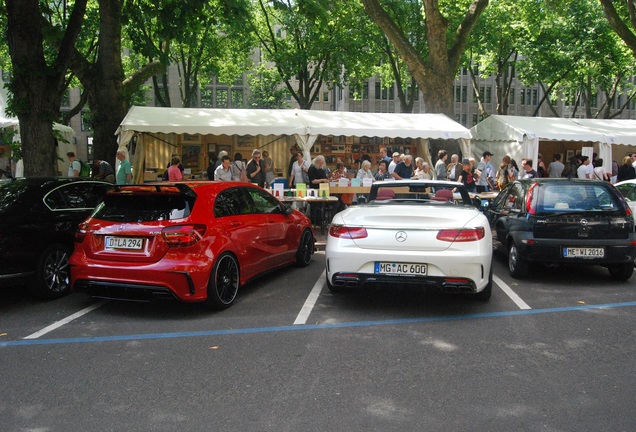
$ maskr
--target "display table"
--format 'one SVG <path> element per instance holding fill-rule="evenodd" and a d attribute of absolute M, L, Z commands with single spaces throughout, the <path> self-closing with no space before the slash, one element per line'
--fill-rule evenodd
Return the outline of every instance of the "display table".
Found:
<path fill-rule="evenodd" d="M 366 194 L 370 193 L 371 186 L 368 186 L 330 186 L 330 193 L 335 194 Z"/>
<path fill-rule="evenodd" d="M 283 197 L 276 197 L 282 202 L 287 203 L 300 202 L 308 204 L 315 205 L 319 206 L 319 211 L 321 218 L 320 229 L 321 227 L 321 234 L 324 234 L 328 224 L 327 219 L 332 215 L 327 211 L 328 203 L 338 203 L 338 198 L 334 196 L 324 197 L 326 198 L 310 197 L 300 197 L 296 196 L 292 197 L 288 196 Z"/>

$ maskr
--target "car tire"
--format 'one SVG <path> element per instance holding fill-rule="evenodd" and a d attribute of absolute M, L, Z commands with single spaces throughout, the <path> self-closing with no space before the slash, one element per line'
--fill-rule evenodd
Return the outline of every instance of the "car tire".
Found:
<path fill-rule="evenodd" d="M 526 260 L 521 257 L 518 249 L 515 243 L 512 241 L 508 249 L 508 263 L 510 275 L 514 278 L 521 278 L 527 276 L 529 269 L 529 264 Z"/>
<path fill-rule="evenodd" d="M 235 300 L 237 295 L 240 283 L 239 272 L 239 266 L 235 257 L 229 253 L 224 253 L 216 260 L 209 278 L 206 304 L 215 309 L 225 309 L 231 306 Z"/>
<path fill-rule="evenodd" d="M 481 301 L 487 301 L 491 298 L 492 292 L 493 275 L 492 271 L 492 267 L 491 265 L 491 270 L 490 272 L 488 284 L 485 286 L 483 290 L 473 295 L 476 300 Z"/>
<path fill-rule="evenodd" d="M 62 297 L 70 293 L 70 283 L 71 285 L 69 260 L 71 252 L 68 247 L 60 244 L 53 244 L 46 248 L 38 260 L 34 282 L 32 286 L 32 290 L 34 294 L 41 298 L 50 299 L 54 299 Z"/>
<path fill-rule="evenodd" d="M 608 267 L 609 272 L 612 279 L 619 281 L 625 281 L 629 279 L 632 275 L 634 271 L 634 263 L 627 263 L 625 264 L 620 264 Z"/>
<path fill-rule="evenodd" d="M 301 237 L 296 255 L 296 267 L 307 267 L 311 263 L 312 257 L 314 250 L 314 238 L 310 230 L 306 229 L 302 234 Z"/>

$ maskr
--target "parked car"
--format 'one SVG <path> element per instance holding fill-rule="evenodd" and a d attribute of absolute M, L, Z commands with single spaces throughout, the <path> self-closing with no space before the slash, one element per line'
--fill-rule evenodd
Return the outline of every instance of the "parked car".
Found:
<path fill-rule="evenodd" d="M 627 280 L 632 276 L 636 251 L 636 236 L 634 232 L 634 221 L 631 209 L 614 186 L 604 181 L 581 179 L 541 179 L 517 180 L 502 190 L 489 209 L 489 215 L 496 238 L 495 247 L 508 255 L 508 264 L 511 277 L 520 278 L 527 275 L 533 262 L 551 265 L 569 264 L 588 265 L 599 265 L 607 267 L 612 278 L 619 280 Z"/>
<path fill-rule="evenodd" d="M 375 182 L 371 189 L 368 202 L 349 208 L 335 215 L 330 228 L 326 246 L 326 276 L 328 288 L 334 291 L 341 291 L 351 287 L 384 284 L 405 283 L 438 289 L 446 292 L 472 294 L 478 299 L 489 300 L 492 290 L 492 238 L 487 218 L 472 202 L 466 189 L 461 183 L 452 182 L 416 180 Z"/>
<path fill-rule="evenodd" d="M 67 294 L 70 289 L 69 265 L 68 261 L 73 249 L 75 231 L 83 220 L 90 215 L 107 190 L 113 186 L 109 183 L 76 178 L 20 178 L 3 181 L 0 185 L 0 286 L 25 285 L 34 293 L 45 298 L 56 298 Z"/>
<path fill-rule="evenodd" d="M 90 218 L 83 223 L 77 233 L 74 253 L 71 259 L 73 285 L 76 290 L 86 292 L 95 297 L 148 301 L 154 299 L 176 299 L 186 302 L 205 302 L 217 308 L 228 308 L 235 300 L 240 286 L 262 274 L 292 263 L 301 266 L 309 266 L 314 250 L 314 237 L 309 218 L 279 201 L 263 189 L 248 183 L 226 182 L 166 182 L 150 185 L 122 186 L 107 194 Z"/>
<path fill-rule="evenodd" d="M 615 186 L 623 196 L 628 204 L 632 212 L 632 214 L 636 214 L 636 179 L 632 179 L 616 183 Z"/>

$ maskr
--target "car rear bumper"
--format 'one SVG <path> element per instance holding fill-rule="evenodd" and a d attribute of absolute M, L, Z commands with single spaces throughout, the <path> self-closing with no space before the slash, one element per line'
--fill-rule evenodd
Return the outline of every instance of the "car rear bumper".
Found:
<path fill-rule="evenodd" d="M 437 252 L 404 251 L 400 253 L 394 251 L 362 250 L 353 248 L 335 249 L 330 249 L 328 242 L 326 256 L 326 275 L 330 283 L 335 286 L 350 287 L 368 284 L 414 284 L 433 287 L 450 292 L 481 292 L 490 281 L 490 274 L 492 259 L 492 246 L 470 250 L 443 251 Z M 410 276 L 375 274 L 375 262 L 417 263 L 427 265 L 427 274 L 423 276 Z"/>
<path fill-rule="evenodd" d="M 636 255 L 636 245 L 630 245 L 625 241 L 617 245 L 617 241 L 605 240 L 595 240 L 591 241 L 571 240 L 567 241 L 547 239 L 533 239 L 531 240 L 522 240 L 517 243 L 517 247 L 521 257 L 526 260 L 534 262 L 561 264 L 581 264 L 604 265 L 623 264 L 635 261 Z M 578 258 L 564 257 L 563 252 L 563 247 L 575 247 L 604 248 L 604 258 Z"/>
<path fill-rule="evenodd" d="M 204 301 L 207 297 L 207 288 L 211 267 L 207 262 L 197 262 L 193 260 L 186 265 L 182 263 L 176 265 L 162 261 L 146 265 L 119 263 L 112 262 L 100 263 L 87 259 L 81 260 L 75 253 L 71 259 L 71 272 L 73 289 L 95 297 L 139 301 L 147 301 L 155 299 L 168 299 L 172 298 L 187 302 L 197 302 Z"/>

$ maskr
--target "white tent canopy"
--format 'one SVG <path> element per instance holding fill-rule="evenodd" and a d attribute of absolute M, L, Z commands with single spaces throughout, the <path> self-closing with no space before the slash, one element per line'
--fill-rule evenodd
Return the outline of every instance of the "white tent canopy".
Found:
<path fill-rule="evenodd" d="M 146 133 L 256 136 L 261 135 L 285 135 L 294 136 L 297 143 L 304 151 L 306 158 L 310 157 L 309 152 L 318 135 L 356 136 L 421 139 L 427 144 L 429 139 L 458 139 L 464 153 L 468 154 L 471 136 L 469 130 L 442 114 L 400 114 L 315 111 L 292 109 L 267 110 L 152 107 L 134 106 L 129 111 L 117 131 L 120 148 L 125 148 L 136 133 Z M 139 165 L 137 159 L 134 165 Z"/>
<path fill-rule="evenodd" d="M 488 150 L 494 152 L 494 146 L 503 148 L 503 152 L 518 160 L 527 156 L 536 162 L 539 151 L 539 141 L 564 141 L 597 143 L 599 147 L 599 157 L 603 158 L 606 169 L 611 169 L 612 153 L 611 144 L 636 145 L 636 120 L 609 120 L 550 118 L 492 115 L 469 130 L 473 136 L 472 145 L 478 151 Z"/>

